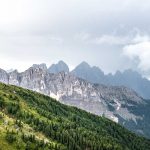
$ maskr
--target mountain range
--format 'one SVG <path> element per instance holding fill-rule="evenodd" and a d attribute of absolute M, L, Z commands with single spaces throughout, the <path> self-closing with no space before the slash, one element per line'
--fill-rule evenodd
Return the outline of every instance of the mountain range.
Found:
<path fill-rule="evenodd" d="M 145 136 L 150 138 L 150 121 L 149 117 L 150 107 L 150 101 L 144 99 L 140 96 L 133 90 L 124 86 L 114 86 L 99 84 L 95 84 L 83 79 L 76 76 L 73 72 L 63 71 L 63 65 L 57 65 L 57 70 L 61 70 L 61 72 L 50 73 L 50 69 L 47 69 L 46 64 L 42 64 L 38 65 L 36 64 L 20 74 L 16 69 L 12 72 L 8 73 L 0 68 L 0 82 L 4 83 L 18 86 L 39 92 L 52 97 L 64 104 L 75 106 L 89 112 L 100 116 L 104 116 L 116 122 L 137 133 Z M 55 65 L 52 66 L 55 68 Z"/>
<path fill-rule="evenodd" d="M 141 96 L 146 99 L 150 99 L 150 80 L 144 77 L 139 73 L 130 69 L 123 71 L 124 72 L 116 71 L 116 73 L 114 75 L 110 73 L 108 74 L 104 74 L 104 73 L 99 67 L 95 66 L 91 67 L 88 63 L 83 61 L 82 63 L 81 63 L 77 66 L 71 71 L 70 72 L 71 73 L 78 77 L 86 80 L 90 82 L 95 83 L 107 85 L 121 86 L 125 86 L 134 90 Z M 49 67 L 49 72 L 52 73 L 58 73 L 62 71 L 67 72 L 69 72 L 69 68 L 68 65 L 64 62 L 63 61 L 59 61 L 57 64 L 53 64 L 53 65 Z"/>
<path fill-rule="evenodd" d="M 70 73 L 74 74 L 75 76 L 86 80 L 92 83 L 96 83 L 100 84 L 118 86 L 125 86 L 134 90 L 141 96 L 145 99 L 150 99 L 150 80 L 149 80 L 146 78 L 142 77 L 142 75 L 137 72 L 130 69 L 123 71 L 124 72 L 117 71 L 114 75 L 110 73 L 108 74 L 104 74 L 104 73 L 100 68 L 95 66 L 91 67 L 88 63 L 83 61 L 82 63 L 81 63 L 73 69 Z M 48 72 L 51 73 L 58 73 L 63 71 L 69 73 L 69 68 L 67 64 L 65 62 L 61 61 L 60 60 L 57 64 L 53 64 L 48 68 Z M 46 68 L 46 65 L 45 66 Z"/>
<path fill-rule="evenodd" d="M 78 77 L 82 78 L 93 83 L 98 83 L 107 85 L 122 86 L 122 85 L 135 90 L 136 92 L 144 98 L 146 99 L 150 99 L 150 81 L 147 79 L 143 77 L 137 72 L 130 69 L 123 72 L 117 71 L 114 75 L 110 74 L 105 75 L 103 71 L 98 67 L 95 66 L 91 67 L 88 63 L 84 62 L 83 62 L 77 66 L 71 73 L 72 73 Z"/>
<path fill-rule="evenodd" d="M 108 85 L 119 86 L 125 86 L 132 89 L 145 99 L 150 99 L 150 80 L 144 77 L 139 73 L 130 69 L 126 70 L 122 72 L 118 71 L 114 74 L 108 73 L 110 74 L 104 74 L 104 73 L 100 68 L 95 66 L 91 67 L 87 62 L 82 62 L 71 71 L 69 71 L 69 67 L 68 66 L 65 62 L 61 61 L 60 61 L 56 64 L 52 64 L 48 69 L 46 65 L 47 64 L 40 64 L 41 67 L 43 67 L 43 69 L 48 70 L 49 73 L 53 73 L 55 74 L 63 71 L 69 73 L 73 74 L 77 77 L 84 79 L 92 83 Z M 8 73 L 13 72 L 12 68 L 11 70 L 7 71 Z M 36 64 L 35 65 L 36 67 Z"/>

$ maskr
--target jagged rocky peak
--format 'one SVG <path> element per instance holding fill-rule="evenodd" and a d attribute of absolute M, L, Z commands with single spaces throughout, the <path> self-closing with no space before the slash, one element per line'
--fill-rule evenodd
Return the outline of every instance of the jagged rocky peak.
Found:
<path fill-rule="evenodd" d="M 87 75 L 91 69 L 91 66 L 86 62 L 84 61 L 81 63 L 77 66 L 76 66 L 74 70 L 73 69 L 71 73 L 75 75 L 84 79 L 83 77 Z"/>
<path fill-rule="evenodd" d="M 30 89 L 35 91 L 40 92 L 40 89 L 41 91 L 44 86 L 45 88 L 44 77 L 46 76 L 47 72 L 47 70 L 44 70 L 46 69 L 38 65 L 33 66 L 35 67 L 31 67 L 24 72 L 21 73 L 21 79 L 20 86 L 25 88 Z"/>
<path fill-rule="evenodd" d="M 69 68 L 67 64 L 65 62 L 61 61 L 60 60 L 57 64 L 53 64 L 48 68 L 48 72 L 51 73 L 58 73 L 63 71 L 68 73 L 69 72 Z"/>
<path fill-rule="evenodd" d="M 0 69 L 0 82 L 8 84 L 9 82 L 9 77 L 6 71 L 2 69 Z"/>
<path fill-rule="evenodd" d="M 14 71 L 16 69 L 12 69 L 12 68 L 8 70 L 5 71 L 8 73 L 10 73 Z"/>
<path fill-rule="evenodd" d="M 82 68 L 86 69 L 88 68 L 88 69 L 92 67 L 86 62 L 84 61 L 80 63 L 76 68 L 79 68 L 84 69 Z"/>
<path fill-rule="evenodd" d="M 86 67 L 84 66 L 89 67 L 91 66 L 85 61 L 82 62 L 78 65 Z"/>
<path fill-rule="evenodd" d="M 18 73 L 18 70 L 16 69 L 14 71 L 13 69 L 10 73 L 9 71 L 9 74 L 14 74 Z"/>
<path fill-rule="evenodd" d="M 84 61 L 78 65 L 72 72 L 76 74 L 81 73 L 79 74 L 86 73 L 85 71 L 88 71 L 90 73 L 100 73 L 104 75 L 104 73 L 99 67 L 95 66 L 93 66 L 93 67 L 88 64 L 88 63 Z"/>
<path fill-rule="evenodd" d="M 139 73 L 136 71 L 129 69 L 127 71 L 126 69 L 123 73 L 125 77 L 126 76 L 134 78 L 143 78 L 140 73 Z"/>
<path fill-rule="evenodd" d="M 20 79 L 21 79 L 20 75 L 17 70 L 15 70 L 9 73 L 9 84 L 15 85 L 19 86 L 20 84 Z"/>
<path fill-rule="evenodd" d="M 47 68 L 45 64 L 41 64 L 37 65 L 39 64 L 34 64 L 34 65 L 25 71 L 23 72 L 22 73 L 23 79 L 24 77 L 29 78 L 33 80 L 33 79 L 37 80 L 35 79 L 38 78 L 40 79 L 41 77 L 45 77 L 44 76 L 47 72 Z"/>
<path fill-rule="evenodd" d="M 122 72 L 118 70 L 116 72 L 114 75 L 114 76 L 118 76 L 116 77 L 121 76 L 125 76 L 129 78 L 129 77 L 132 78 L 142 78 L 142 76 L 140 75 L 141 74 L 136 71 L 130 69 L 126 69 L 128 70 L 125 70 Z"/>
<path fill-rule="evenodd" d="M 104 80 L 104 76 L 105 76 L 103 71 L 98 67 L 95 66 L 91 67 L 88 63 L 84 61 L 85 62 L 80 63 L 71 73 L 75 75 L 76 75 L 76 76 L 91 82 L 94 83 L 99 83 L 99 79 L 103 81 Z"/>
<path fill-rule="evenodd" d="M 32 68 L 39 68 L 43 70 L 47 70 L 47 67 L 45 63 L 41 63 L 43 64 L 34 64 L 33 63 Z"/>

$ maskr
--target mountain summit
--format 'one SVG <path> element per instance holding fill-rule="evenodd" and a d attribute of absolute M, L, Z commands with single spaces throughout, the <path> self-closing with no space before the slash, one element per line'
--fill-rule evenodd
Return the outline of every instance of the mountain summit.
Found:
<path fill-rule="evenodd" d="M 65 72 L 69 72 L 69 68 L 67 64 L 65 62 L 61 61 L 60 60 L 57 64 L 53 64 L 48 68 L 48 72 L 51 73 L 58 73 L 64 71 Z"/>
<path fill-rule="evenodd" d="M 33 64 L 32 67 L 35 68 L 39 68 L 43 70 L 47 70 L 47 67 L 45 63 L 41 63 L 43 64 Z"/>
<path fill-rule="evenodd" d="M 78 77 L 89 81 L 89 82 L 96 83 L 100 83 L 100 81 L 103 81 L 104 77 L 104 72 L 102 72 L 99 68 L 95 66 L 91 67 L 87 62 L 83 62 L 77 66 L 71 73 Z"/>

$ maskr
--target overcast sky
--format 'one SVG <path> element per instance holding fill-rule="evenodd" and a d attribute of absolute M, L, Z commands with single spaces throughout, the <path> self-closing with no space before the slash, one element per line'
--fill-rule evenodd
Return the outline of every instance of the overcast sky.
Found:
<path fill-rule="evenodd" d="M 140 72 L 145 76 L 150 77 L 150 1 L 148 0 L 0 0 L 0 68 L 6 69 L 16 68 L 21 71 L 36 63 L 45 63 L 49 66 L 50 64 L 55 63 L 60 60 L 63 60 L 72 68 L 83 61 L 87 61 L 89 64 L 99 66 L 105 73 L 114 72 L 117 70 L 122 70 L 131 68 Z"/>

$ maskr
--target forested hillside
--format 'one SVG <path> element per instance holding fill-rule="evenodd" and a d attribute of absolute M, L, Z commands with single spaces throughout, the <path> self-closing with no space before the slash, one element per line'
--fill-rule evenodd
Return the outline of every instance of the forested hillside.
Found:
<path fill-rule="evenodd" d="M 47 96 L 21 88 L 14 86 L 7 85 L 0 83 L 0 149 L 5 150 L 16 150 L 14 149 L 23 150 L 33 150 L 31 149 L 37 150 L 39 149 L 50 150 L 88 150 L 150 150 L 150 140 L 138 136 L 117 124 L 103 117 L 99 117 L 95 115 L 86 112 L 77 108 L 64 105 L 53 99 Z"/>

